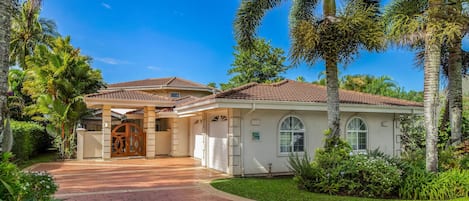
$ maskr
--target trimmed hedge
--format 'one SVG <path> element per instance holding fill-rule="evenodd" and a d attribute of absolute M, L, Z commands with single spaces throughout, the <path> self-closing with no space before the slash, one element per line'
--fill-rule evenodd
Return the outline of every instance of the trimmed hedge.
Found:
<path fill-rule="evenodd" d="M 28 160 L 32 156 L 37 155 L 37 154 L 45 151 L 49 148 L 51 144 L 51 140 L 50 136 L 46 132 L 44 127 L 38 124 L 33 122 L 11 121 L 11 127 L 13 134 L 14 141 L 12 151 L 14 154 L 16 159 L 23 160 Z"/>

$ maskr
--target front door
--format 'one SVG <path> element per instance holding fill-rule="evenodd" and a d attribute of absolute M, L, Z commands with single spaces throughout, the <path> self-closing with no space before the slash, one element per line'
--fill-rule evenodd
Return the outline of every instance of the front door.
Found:
<path fill-rule="evenodd" d="M 145 134 L 141 128 L 137 125 L 133 123 L 124 123 L 119 125 L 112 130 L 111 139 L 112 144 L 111 147 L 111 157 L 134 156 L 145 156 L 145 143 L 146 139 L 145 138 Z"/>

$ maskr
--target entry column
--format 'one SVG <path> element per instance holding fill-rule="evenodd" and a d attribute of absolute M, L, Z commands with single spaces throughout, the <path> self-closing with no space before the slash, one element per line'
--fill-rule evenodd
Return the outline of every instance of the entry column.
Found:
<path fill-rule="evenodd" d="M 111 157 L 111 127 L 112 123 L 111 114 L 111 106 L 107 105 L 103 105 L 102 112 L 102 158 L 105 160 L 109 160 Z"/>
<path fill-rule="evenodd" d="M 146 106 L 144 109 L 144 129 L 146 133 L 146 158 L 150 159 L 154 158 L 156 154 L 155 149 L 156 142 L 155 121 L 156 118 L 155 107 L 150 106 Z"/>

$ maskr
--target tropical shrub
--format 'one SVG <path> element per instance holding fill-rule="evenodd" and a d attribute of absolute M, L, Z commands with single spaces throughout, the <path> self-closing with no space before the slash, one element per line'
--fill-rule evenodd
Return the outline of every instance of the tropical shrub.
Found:
<path fill-rule="evenodd" d="M 29 122 L 12 121 L 11 124 L 14 140 L 12 151 L 15 155 L 16 159 L 23 160 L 27 160 L 32 156 L 44 151 L 51 145 L 51 139 L 49 135 L 45 132 L 45 128 L 38 124 L 37 123 Z"/>
<path fill-rule="evenodd" d="M 1 155 L 0 166 L 0 200 L 12 200 L 15 194 L 15 190 L 17 190 L 13 188 L 18 185 L 17 184 L 20 172 L 18 168 L 12 163 L 8 160 L 13 156 L 10 152 L 6 152 Z"/>
<path fill-rule="evenodd" d="M 9 161 L 12 156 L 13 155 L 8 152 L 3 154 L 0 163 L 0 200 L 36 200 L 40 201 L 53 200 L 52 195 L 57 191 L 57 186 L 54 181 L 52 177 L 48 174 L 44 172 L 24 172 L 20 171 L 18 167 Z"/>
<path fill-rule="evenodd" d="M 294 179 L 298 185 L 299 190 L 300 189 L 307 190 L 312 190 L 313 186 L 313 184 L 319 182 L 317 179 L 319 179 L 322 172 L 314 171 L 311 165 L 311 160 L 307 153 L 304 154 L 300 156 L 301 155 L 294 153 L 296 154 L 291 154 L 289 157 L 289 168 L 293 173 L 294 171 Z"/>
<path fill-rule="evenodd" d="M 399 197 L 406 199 L 425 199 L 427 196 L 425 191 L 427 184 L 437 177 L 434 173 L 426 171 L 424 167 L 412 165 L 409 165 L 403 173 L 402 177 L 402 181 L 399 188 Z"/>
<path fill-rule="evenodd" d="M 469 196 L 469 170 L 463 170 L 453 169 L 437 174 L 431 173 L 420 167 L 413 167 L 407 171 L 399 190 L 399 196 L 404 199 L 433 200 L 443 200 L 452 199 Z"/>
<path fill-rule="evenodd" d="M 56 192 L 58 187 L 51 175 L 45 172 L 30 172 L 28 173 L 22 173 L 19 182 L 19 186 L 20 190 L 18 196 L 21 197 L 21 200 L 52 200 L 52 195 Z"/>
<path fill-rule="evenodd" d="M 309 161 L 307 156 L 300 158 L 296 155 L 290 156 L 290 166 L 295 175 L 295 179 L 298 183 L 299 187 L 309 191 L 321 193 L 370 197 L 389 197 L 396 194 L 400 179 L 400 171 L 390 157 L 386 157 L 382 155 L 374 157 L 358 154 L 352 154 L 350 146 L 341 139 L 331 139 L 327 138 L 326 143 L 331 143 L 324 149 L 317 149 L 314 161 L 308 167 Z"/>

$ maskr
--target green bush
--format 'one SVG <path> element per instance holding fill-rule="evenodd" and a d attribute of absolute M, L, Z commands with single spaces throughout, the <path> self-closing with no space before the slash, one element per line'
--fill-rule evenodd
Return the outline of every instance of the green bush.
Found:
<path fill-rule="evenodd" d="M 12 163 L 9 160 L 12 156 L 10 152 L 6 152 L 8 153 L 4 153 L 1 155 L 0 166 L 0 200 L 12 200 L 15 193 L 14 193 L 16 189 L 13 188 L 17 186 L 17 178 L 19 178 L 20 172 L 18 168 Z"/>
<path fill-rule="evenodd" d="M 36 200 L 41 201 L 54 200 L 52 196 L 57 190 L 57 186 L 54 181 L 52 177 L 48 174 L 43 172 L 24 172 L 20 171 L 18 167 L 9 161 L 12 155 L 11 153 L 4 153 L 0 162 L 0 200 Z"/>
<path fill-rule="evenodd" d="M 11 121 L 11 126 L 13 134 L 14 140 L 12 151 L 15 155 L 16 159 L 23 160 L 28 160 L 32 156 L 45 151 L 49 147 L 51 143 L 51 139 L 42 126 L 36 123 L 30 122 Z"/>
<path fill-rule="evenodd" d="M 346 195 L 370 197 L 389 197 L 396 194 L 400 179 L 400 171 L 397 167 L 393 159 L 382 154 L 375 154 L 378 156 L 356 155 L 352 154 L 350 146 L 340 139 L 331 139 L 335 143 L 325 149 L 317 149 L 314 161 L 308 167 L 309 161 L 306 155 L 302 159 L 296 155 L 290 156 L 289 164 L 295 175 L 295 179 L 298 183 L 299 187 L 314 192 L 338 195 Z"/>
<path fill-rule="evenodd" d="M 425 189 L 427 188 L 427 184 L 436 178 L 436 175 L 430 172 L 426 171 L 424 167 L 409 165 L 407 169 L 403 173 L 402 177 L 402 181 L 399 188 L 399 197 L 405 199 L 426 199 L 427 197 Z"/>
<path fill-rule="evenodd" d="M 51 175 L 45 172 L 31 172 L 27 173 L 22 173 L 20 179 L 19 186 L 20 190 L 19 193 L 19 197 L 23 200 L 51 200 L 53 194 L 57 191 L 58 187 Z"/>
<path fill-rule="evenodd" d="M 469 197 L 469 170 L 463 170 L 453 169 L 451 170 L 439 173 L 436 179 L 432 180 L 427 186 L 424 192 L 428 197 L 425 199 L 436 200 L 441 200 L 458 198 L 463 197 Z"/>

